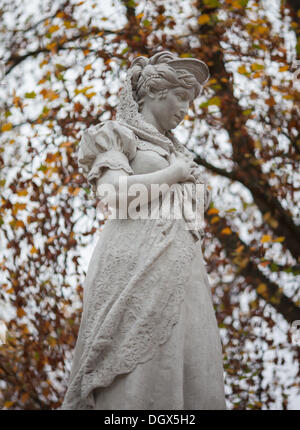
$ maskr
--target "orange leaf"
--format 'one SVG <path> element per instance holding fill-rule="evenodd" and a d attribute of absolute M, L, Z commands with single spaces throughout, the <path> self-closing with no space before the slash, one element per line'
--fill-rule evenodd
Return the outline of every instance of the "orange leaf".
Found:
<path fill-rule="evenodd" d="M 270 263 L 270 261 L 262 261 L 264 262 L 260 262 L 259 264 L 264 267 L 268 266 Z"/>
<path fill-rule="evenodd" d="M 89 99 L 96 95 L 96 92 L 91 92 L 93 93 L 85 94 L 85 96 Z"/>
<path fill-rule="evenodd" d="M 2 133 L 3 132 L 8 131 L 12 129 L 12 123 L 5 123 L 7 124 L 3 124 L 1 128 Z"/>
<path fill-rule="evenodd" d="M 45 99 L 53 100 L 58 98 L 59 96 L 55 91 L 48 89 L 50 90 L 48 90 L 44 88 L 40 91 L 40 95 L 41 93 Z"/>
<path fill-rule="evenodd" d="M 31 254 L 38 253 L 38 250 L 33 246 L 30 251 Z"/>
<path fill-rule="evenodd" d="M 219 221 L 221 219 L 217 216 L 216 216 L 212 218 L 211 223 L 212 224 L 213 224 Z"/>
<path fill-rule="evenodd" d="M 271 96 L 271 97 L 265 100 L 265 103 L 269 106 L 271 107 L 275 105 L 276 104 L 275 100 L 273 96 Z"/>
<path fill-rule="evenodd" d="M 208 22 L 209 20 L 210 22 L 210 16 L 208 14 L 204 14 L 202 15 L 198 18 L 198 22 L 201 26 L 202 25 Z"/>
<path fill-rule="evenodd" d="M 72 195 L 76 196 L 76 194 L 77 196 L 80 191 L 80 187 L 76 187 L 72 192 Z"/>
<path fill-rule="evenodd" d="M 24 309 L 20 307 L 18 307 L 17 310 L 17 315 L 20 319 L 21 318 L 26 315 L 26 313 Z"/>
<path fill-rule="evenodd" d="M 270 235 L 263 235 L 263 237 L 262 237 L 260 242 L 263 243 L 270 242 L 272 240 Z"/>
<path fill-rule="evenodd" d="M 217 214 L 219 213 L 219 210 L 216 208 L 210 208 L 207 212 L 208 215 Z"/>
<path fill-rule="evenodd" d="M 286 66 L 282 66 L 279 68 L 279 72 L 283 72 L 289 70 L 289 65 L 284 65 Z"/>
<path fill-rule="evenodd" d="M 4 403 L 4 407 L 6 408 L 10 408 L 14 403 L 14 401 L 7 401 Z"/>
<path fill-rule="evenodd" d="M 232 232 L 230 228 L 229 227 L 225 227 L 227 228 L 222 229 L 221 234 L 230 235 Z"/>
<path fill-rule="evenodd" d="M 28 193 L 29 192 L 25 189 L 18 191 L 17 194 L 19 196 L 26 196 Z"/>
<path fill-rule="evenodd" d="M 74 142 L 67 141 L 62 143 L 58 146 L 61 147 L 68 147 L 72 145 L 73 143 Z"/>
<path fill-rule="evenodd" d="M 284 236 L 281 236 L 275 239 L 273 239 L 273 242 L 282 242 L 286 239 L 285 238 Z"/>
<path fill-rule="evenodd" d="M 22 393 L 21 399 L 22 403 L 26 403 L 29 398 L 29 393 L 24 393 L 23 395 Z"/>
<path fill-rule="evenodd" d="M 51 42 L 53 43 L 50 43 L 46 45 L 46 49 L 50 51 L 54 51 L 57 45 L 57 43 L 55 42 Z"/>

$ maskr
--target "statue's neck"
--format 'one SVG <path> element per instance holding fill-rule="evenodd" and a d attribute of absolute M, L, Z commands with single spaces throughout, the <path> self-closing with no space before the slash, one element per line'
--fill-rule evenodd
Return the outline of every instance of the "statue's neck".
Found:
<path fill-rule="evenodd" d="M 159 133 L 160 133 L 164 136 L 166 136 L 166 130 L 165 130 L 162 128 L 150 109 L 147 109 L 147 105 L 144 105 L 140 113 L 143 117 L 145 121 L 155 127 Z"/>

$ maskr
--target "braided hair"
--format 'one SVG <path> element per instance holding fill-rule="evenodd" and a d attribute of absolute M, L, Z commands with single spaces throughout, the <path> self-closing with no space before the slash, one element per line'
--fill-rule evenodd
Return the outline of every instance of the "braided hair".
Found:
<path fill-rule="evenodd" d="M 194 90 L 194 99 L 200 94 L 202 88 L 201 86 L 193 74 L 184 69 L 175 69 L 166 63 L 170 61 L 178 58 L 172 53 L 165 51 L 156 54 L 149 58 L 142 56 L 140 56 L 134 59 L 131 65 L 132 75 L 131 81 L 133 97 L 139 106 L 139 111 L 141 111 L 145 97 L 150 89 L 155 92 L 162 92 L 165 97 L 168 89 L 178 87 L 183 87 L 188 89 L 193 88 Z"/>

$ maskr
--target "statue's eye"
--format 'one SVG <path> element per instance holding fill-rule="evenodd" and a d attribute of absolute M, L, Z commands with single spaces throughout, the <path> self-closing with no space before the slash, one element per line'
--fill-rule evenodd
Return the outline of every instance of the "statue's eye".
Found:
<path fill-rule="evenodd" d="M 184 101 L 185 99 L 186 101 L 186 96 L 182 93 L 178 93 L 177 96 L 179 99 Z"/>

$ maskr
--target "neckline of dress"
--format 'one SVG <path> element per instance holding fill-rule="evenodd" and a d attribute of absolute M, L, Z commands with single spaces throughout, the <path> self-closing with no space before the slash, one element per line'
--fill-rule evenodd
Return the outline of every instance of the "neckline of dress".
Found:
<path fill-rule="evenodd" d="M 168 130 L 165 136 L 157 130 L 152 124 L 144 122 L 141 126 L 137 126 L 137 124 L 131 124 L 125 121 L 117 120 L 118 123 L 127 127 L 133 131 L 136 135 L 143 139 L 161 147 L 166 150 L 169 154 L 175 150 L 175 146 L 174 137 Z M 143 126 L 146 124 L 146 127 Z"/>

